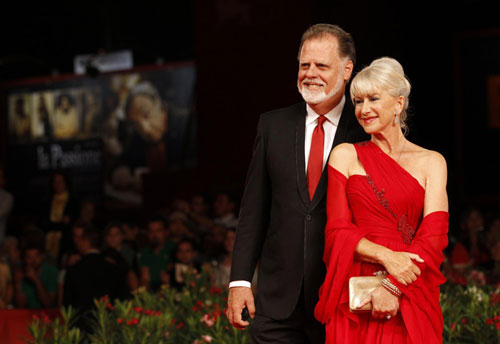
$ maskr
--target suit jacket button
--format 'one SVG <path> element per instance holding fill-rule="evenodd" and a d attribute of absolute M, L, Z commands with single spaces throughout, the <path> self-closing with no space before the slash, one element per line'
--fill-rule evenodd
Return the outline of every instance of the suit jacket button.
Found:
<path fill-rule="evenodd" d="M 306 217 L 306 220 L 310 221 L 312 219 L 311 215 L 308 214 Z"/>

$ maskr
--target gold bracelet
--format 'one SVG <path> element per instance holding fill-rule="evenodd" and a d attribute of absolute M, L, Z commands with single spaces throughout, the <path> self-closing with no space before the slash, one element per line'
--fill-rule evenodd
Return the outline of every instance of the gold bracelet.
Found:
<path fill-rule="evenodd" d="M 381 282 L 382 286 L 392 294 L 398 297 L 399 297 L 403 294 L 402 293 L 388 278 L 385 278 L 381 280 Z"/>

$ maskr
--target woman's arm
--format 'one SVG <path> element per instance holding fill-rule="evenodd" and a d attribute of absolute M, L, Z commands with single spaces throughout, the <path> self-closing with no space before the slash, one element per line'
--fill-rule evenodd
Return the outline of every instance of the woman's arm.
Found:
<path fill-rule="evenodd" d="M 431 151 L 427 160 L 428 162 L 424 165 L 427 169 L 426 174 L 424 208 L 424 217 L 429 214 L 436 211 L 448 211 L 448 199 L 446 190 L 447 178 L 447 166 L 444 157 L 438 152 Z"/>
<path fill-rule="evenodd" d="M 446 161 L 441 154 L 430 150 L 428 154 L 425 158 L 425 173 L 426 177 L 425 181 L 424 218 L 408 250 L 417 254 L 425 260 L 425 263 L 417 263 L 418 267 L 427 274 L 431 274 L 430 278 L 436 280 L 441 279 L 440 266 L 444 258 L 443 251 L 447 244 L 448 216 L 448 199 L 446 191 L 447 173 Z M 399 280 L 395 279 L 394 276 L 387 276 L 403 293 L 408 292 L 408 288 L 403 285 L 398 284 Z"/>

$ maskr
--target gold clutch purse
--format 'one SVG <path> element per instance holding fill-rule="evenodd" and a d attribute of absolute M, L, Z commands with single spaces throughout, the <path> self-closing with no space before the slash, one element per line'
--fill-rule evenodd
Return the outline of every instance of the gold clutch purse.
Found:
<path fill-rule="evenodd" d="M 385 277 L 384 273 L 383 275 L 369 276 L 351 277 L 349 280 L 349 305 L 350 311 L 354 313 L 363 312 L 367 312 L 371 311 L 372 307 L 371 302 L 360 308 L 357 306 L 365 299 L 378 287 L 381 286 L 381 282 Z"/>

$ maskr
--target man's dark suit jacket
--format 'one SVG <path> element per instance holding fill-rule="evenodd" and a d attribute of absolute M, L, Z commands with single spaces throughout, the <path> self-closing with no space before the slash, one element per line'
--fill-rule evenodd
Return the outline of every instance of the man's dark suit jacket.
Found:
<path fill-rule="evenodd" d="M 255 266 L 259 262 L 256 308 L 258 314 L 278 320 L 288 318 L 292 313 L 298 301 L 303 283 L 306 312 L 312 314 L 318 299 L 318 292 L 325 275 L 326 269 L 322 260 L 324 247 L 324 230 L 326 223 L 326 209 L 327 167 L 323 173 L 311 202 L 309 198 L 306 174 L 304 145 L 305 137 L 306 103 L 300 103 L 287 108 L 265 113 L 260 117 L 253 155 L 247 176 L 245 189 L 241 205 L 232 262 L 231 281 L 238 280 L 251 281 Z M 332 148 L 343 142 L 358 142 L 367 138 L 357 121 L 350 101 L 348 96 L 337 128 Z"/>

